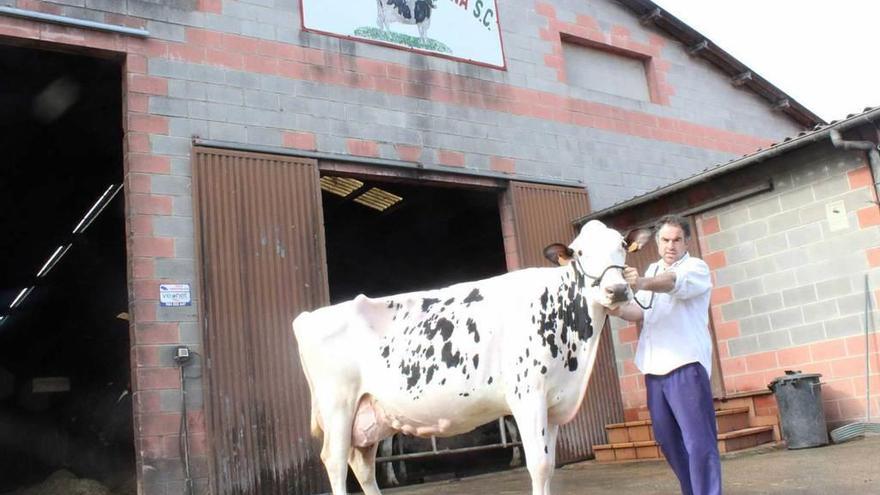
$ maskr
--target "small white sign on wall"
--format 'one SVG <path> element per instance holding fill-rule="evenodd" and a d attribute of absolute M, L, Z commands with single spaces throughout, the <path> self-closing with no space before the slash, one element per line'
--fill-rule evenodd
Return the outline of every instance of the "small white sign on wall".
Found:
<path fill-rule="evenodd" d="M 173 307 L 192 306 L 191 291 L 190 284 L 160 284 L 160 307 Z"/>
<path fill-rule="evenodd" d="M 382 44 L 391 45 L 495 67 L 505 68 L 496 0 L 301 0 L 303 27 L 308 30 Z"/>
<path fill-rule="evenodd" d="M 846 210 L 845 205 L 843 200 L 831 202 L 826 204 L 826 216 L 829 223 L 829 227 L 831 232 L 849 229 L 849 223 Z"/>

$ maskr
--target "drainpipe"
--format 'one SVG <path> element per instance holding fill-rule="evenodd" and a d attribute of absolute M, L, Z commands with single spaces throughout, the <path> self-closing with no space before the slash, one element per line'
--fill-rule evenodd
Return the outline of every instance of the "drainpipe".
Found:
<path fill-rule="evenodd" d="M 840 132 L 836 129 L 830 130 L 830 138 L 832 143 L 835 148 L 846 150 L 859 150 L 866 151 L 868 159 L 871 179 L 874 186 L 875 198 L 880 203 L 880 153 L 878 153 L 878 145 L 871 141 L 852 141 L 843 140 Z"/>

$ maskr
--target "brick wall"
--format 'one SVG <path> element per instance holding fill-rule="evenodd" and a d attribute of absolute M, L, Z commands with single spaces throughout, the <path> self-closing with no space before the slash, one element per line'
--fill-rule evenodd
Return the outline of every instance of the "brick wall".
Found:
<path fill-rule="evenodd" d="M 712 311 L 726 392 L 733 393 L 763 389 L 774 378 L 791 369 L 822 374 L 824 406 L 828 422 L 834 426 L 864 417 L 866 405 L 865 384 L 865 275 L 869 280 L 872 305 L 870 343 L 872 410 L 880 411 L 880 347 L 878 307 L 880 300 L 880 261 L 878 257 L 880 214 L 863 153 L 834 150 L 827 141 L 762 163 L 745 172 L 717 179 L 703 189 L 728 192 L 772 177 L 774 190 L 701 214 L 698 218 L 698 236 L 703 257 L 713 271 Z M 635 326 L 624 326 L 619 321 L 615 323 L 616 349 L 625 404 L 630 419 L 644 414 L 644 382 L 631 362 L 637 340 Z M 827 216 L 827 205 L 842 201 L 848 226 L 832 231 Z M 681 196 L 706 196 L 691 190 Z M 682 203 L 665 208 L 681 209 Z"/>

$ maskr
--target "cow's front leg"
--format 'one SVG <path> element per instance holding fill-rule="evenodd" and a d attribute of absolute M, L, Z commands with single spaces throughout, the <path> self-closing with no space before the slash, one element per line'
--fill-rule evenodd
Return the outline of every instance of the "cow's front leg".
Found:
<path fill-rule="evenodd" d="M 542 397 L 523 397 L 513 409 L 513 415 L 516 420 L 522 440 L 526 457 L 526 462 L 532 483 L 532 495 L 550 495 L 549 481 L 555 466 L 555 452 L 556 426 L 548 427 L 546 400 Z"/>
<path fill-rule="evenodd" d="M 364 495 L 381 495 L 378 486 L 376 478 L 376 456 L 379 443 L 365 447 L 355 447 L 351 449 L 349 460 L 349 464 L 352 470 L 361 486 Z"/>
<path fill-rule="evenodd" d="M 555 462 L 556 446 L 559 428 L 559 426 L 554 424 L 550 424 L 547 426 L 548 436 L 547 443 L 549 452 L 548 453 L 551 465 L 545 484 L 544 493 L 548 495 L 550 494 L 550 483 L 555 471 Z"/>

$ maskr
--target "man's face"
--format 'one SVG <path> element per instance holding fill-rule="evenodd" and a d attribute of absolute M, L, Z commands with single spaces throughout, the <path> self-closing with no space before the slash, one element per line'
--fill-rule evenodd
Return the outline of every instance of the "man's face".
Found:
<path fill-rule="evenodd" d="M 687 240 L 681 227 L 668 224 L 664 224 L 659 230 L 657 234 L 657 239 L 658 253 L 663 260 L 667 265 L 671 265 L 680 259 L 687 251 Z"/>

